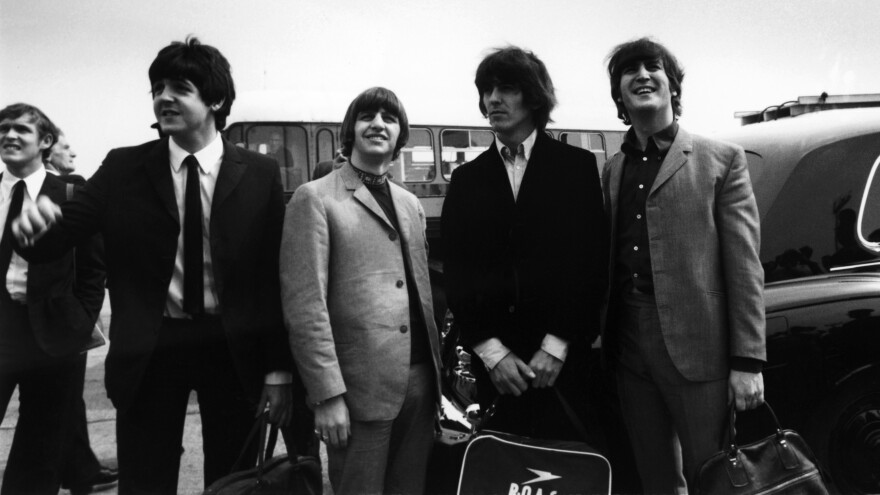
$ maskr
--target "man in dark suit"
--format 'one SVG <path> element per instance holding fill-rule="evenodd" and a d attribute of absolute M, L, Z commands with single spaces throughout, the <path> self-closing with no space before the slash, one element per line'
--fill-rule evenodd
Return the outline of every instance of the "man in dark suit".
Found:
<path fill-rule="evenodd" d="M 77 388 L 77 369 L 102 305 L 104 294 L 104 268 L 97 238 L 85 238 L 75 251 L 69 251 L 61 258 L 45 263 L 30 263 L 13 252 L 14 240 L 9 225 L 20 209 L 41 194 L 59 203 L 66 200 L 66 183 L 47 173 L 42 162 L 55 140 L 55 126 L 38 108 L 24 104 L 15 104 L 0 110 L 0 156 L 7 167 L 0 180 L 0 219 L 5 227 L 0 235 L 0 370 L 0 415 L 4 415 L 15 387 L 19 388 L 19 417 L 4 477 L 2 493 L 58 493 L 62 472 L 67 460 L 65 449 L 78 390 L 81 396 L 81 379 Z"/>
<path fill-rule="evenodd" d="M 176 493 L 184 421 L 190 392 L 197 391 L 201 415 L 205 458 L 205 485 L 228 473 L 242 446 L 256 413 L 268 407 L 271 421 L 286 424 L 290 408 L 291 357 L 281 318 L 278 273 L 278 257 L 284 205 L 278 165 L 271 159 L 233 146 L 220 136 L 235 95 L 229 64 L 219 51 L 192 38 L 163 47 L 149 69 L 154 111 L 165 138 L 137 146 L 112 150 L 94 176 L 61 210 L 43 200 L 20 216 L 20 241 L 27 246 L 50 226 L 49 234 L 34 247 L 31 257 L 51 256 L 82 236 L 100 232 L 104 237 L 112 313 L 111 344 L 106 363 L 106 387 L 116 409 L 120 493 Z"/>
<path fill-rule="evenodd" d="M 118 480 L 118 470 L 108 463 L 99 462 L 89 442 L 85 402 L 82 396 L 87 362 L 87 352 L 82 352 L 77 358 L 76 376 L 82 376 L 82 380 L 77 380 L 78 398 L 74 402 L 71 431 L 68 437 L 68 448 L 66 458 L 66 465 L 62 473 L 62 487 L 70 489 L 73 495 L 88 493 L 95 489 L 107 488 Z M 86 181 L 82 176 L 74 174 L 75 168 L 74 161 L 77 155 L 71 146 L 62 130 L 56 126 L 56 141 L 49 150 L 48 156 L 44 157 L 44 166 L 48 173 L 69 184 L 80 186 Z M 99 320 L 96 324 L 96 331 L 103 331 Z M 68 186 L 68 193 L 72 192 L 72 186 Z"/>
<path fill-rule="evenodd" d="M 717 450 L 728 403 L 734 400 L 739 410 L 756 407 L 763 401 L 762 365 L 765 359 L 763 273 L 759 258 L 759 220 L 743 150 L 737 146 L 689 134 L 676 123 L 680 114 L 683 71 L 674 56 L 658 42 L 644 38 L 617 46 L 609 56 L 610 89 L 621 119 L 631 125 L 620 152 L 610 159 L 603 175 L 612 232 L 610 301 L 602 349 L 615 367 L 622 409 L 646 493 L 674 493 L 692 482 L 701 462 Z"/>
<path fill-rule="evenodd" d="M 606 228 L 596 158 L 589 152 L 553 140 L 543 132 L 556 102 L 552 82 L 543 63 L 535 55 L 513 46 L 495 51 L 481 62 L 476 75 L 480 109 L 497 135 L 493 145 L 473 161 L 456 169 L 443 207 L 444 275 L 449 305 L 463 337 L 477 358 L 474 365 L 481 405 L 486 408 L 500 393 L 501 397 L 491 428 L 543 438 L 580 439 L 550 387 L 557 387 L 583 421 L 586 415 L 587 352 L 599 331 L 599 314 L 607 269 Z"/>

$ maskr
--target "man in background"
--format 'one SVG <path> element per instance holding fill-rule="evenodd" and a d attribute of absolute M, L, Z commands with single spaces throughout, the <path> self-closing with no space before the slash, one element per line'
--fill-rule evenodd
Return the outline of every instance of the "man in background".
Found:
<path fill-rule="evenodd" d="M 99 241 L 94 237 L 85 237 L 76 247 L 55 260 L 44 262 L 29 262 L 13 251 L 15 242 L 9 225 L 22 209 L 30 206 L 39 194 L 59 203 L 67 201 L 67 184 L 45 170 L 43 163 L 56 139 L 55 126 L 38 108 L 26 104 L 14 104 L 0 110 L 0 156 L 5 165 L 0 184 L 0 219 L 4 226 L 0 239 L 0 385 L 0 410 L 4 415 L 15 387 L 19 388 L 19 416 L 3 480 L 2 494 L 36 493 L 56 495 L 62 480 L 62 474 L 71 454 L 68 446 L 75 404 L 82 401 L 83 372 L 85 355 L 81 353 L 88 345 L 104 296 L 104 266 L 100 256 Z"/>

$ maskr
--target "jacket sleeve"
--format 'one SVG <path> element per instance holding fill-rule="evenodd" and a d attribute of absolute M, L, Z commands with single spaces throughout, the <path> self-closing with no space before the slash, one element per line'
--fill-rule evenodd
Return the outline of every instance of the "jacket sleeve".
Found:
<path fill-rule="evenodd" d="M 472 177 L 464 175 L 462 169 L 457 169 L 453 174 L 443 205 L 441 216 L 441 237 L 443 241 L 443 272 L 444 284 L 448 305 L 454 316 L 455 325 L 461 329 L 461 335 L 467 345 L 473 346 L 490 338 L 500 338 L 499 332 L 495 325 L 491 325 L 483 315 L 482 304 L 485 296 L 480 287 L 486 283 L 481 282 L 482 270 L 474 256 L 475 251 L 469 240 L 471 229 L 468 211 L 471 210 L 468 179 Z"/>
<path fill-rule="evenodd" d="M 327 304 L 331 239 L 328 218 L 321 198 L 310 182 L 297 190 L 286 209 L 280 255 L 280 276 L 284 321 L 289 334 L 290 346 L 296 365 L 311 402 L 322 401 L 344 393 L 346 389 L 337 357 Z"/>
<path fill-rule="evenodd" d="M 765 338 L 765 323 L 763 293 L 763 270 L 759 259 L 760 239 L 760 228 L 758 211 L 747 169 L 744 150 L 736 148 L 716 201 L 716 214 L 727 295 L 730 347 L 730 356 L 766 361 Z"/>
<path fill-rule="evenodd" d="M 292 372 L 292 359 L 287 344 L 287 338 L 282 319 L 280 287 L 278 281 L 279 268 L 278 263 L 283 224 L 284 210 L 284 200 L 279 168 L 273 165 L 268 210 L 268 220 L 264 234 L 264 239 L 260 245 L 263 250 L 260 254 L 260 262 L 258 266 L 261 292 L 260 300 L 267 302 L 265 307 L 271 316 L 267 321 L 269 325 L 264 329 L 263 340 L 263 348 L 266 360 L 265 372 Z"/>

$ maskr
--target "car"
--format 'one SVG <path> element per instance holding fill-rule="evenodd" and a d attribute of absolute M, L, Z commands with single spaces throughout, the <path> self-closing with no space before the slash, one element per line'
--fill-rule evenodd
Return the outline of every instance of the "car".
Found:
<path fill-rule="evenodd" d="M 880 243 L 880 108 L 856 108 L 820 111 L 746 126 L 716 137 L 744 147 L 761 220 L 761 261 L 765 271 L 765 296 L 767 331 L 767 362 L 764 373 L 766 397 L 773 405 L 784 425 L 803 433 L 833 482 L 833 487 L 841 493 L 880 493 Z"/>

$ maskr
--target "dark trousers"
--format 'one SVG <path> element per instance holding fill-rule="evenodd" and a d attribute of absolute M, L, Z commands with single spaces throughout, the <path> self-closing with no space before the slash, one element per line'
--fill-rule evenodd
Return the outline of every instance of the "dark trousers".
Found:
<path fill-rule="evenodd" d="M 685 493 L 686 485 L 691 483 L 701 462 L 718 450 L 720 436 L 727 409 L 727 378 L 702 382 L 688 381 L 680 374 L 669 356 L 661 331 L 656 305 L 652 296 L 632 293 L 623 298 L 619 315 L 619 328 L 620 355 L 617 370 L 618 388 L 622 410 L 645 493 Z"/>
<path fill-rule="evenodd" d="M 62 485 L 67 487 L 80 485 L 97 476 L 101 467 L 90 445 L 86 413 L 86 405 L 83 398 L 84 384 L 87 360 L 87 352 L 74 357 L 76 381 L 71 414 L 67 447 L 65 456 L 66 460 L 61 479 Z"/>
<path fill-rule="evenodd" d="M 184 424 L 190 392 L 197 392 L 202 426 L 205 486 L 230 472 L 254 421 L 255 407 L 247 398 L 239 380 L 218 318 L 206 318 L 197 322 L 165 318 L 160 330 L 158 342 L 131 407 L 117 412 L 117 432 L 120 494 L 176 494 L 181 455 Z M 254 461 L 255 455 L 247 458 Z"/>
<path fill-rule="evenodd" d="M 48 356 L 39 348 L 30 325 L 26 306 L 14 303 L 4 294 L 0 299 L 0 410 L 4 416 L 16 385 L 19 390 L 19 415 L 3 479 L 1 494 L 58 494 L 64 458 L 64 444 L 76 388 L 75 363 L 71 357 L 59 358 Z"/>

